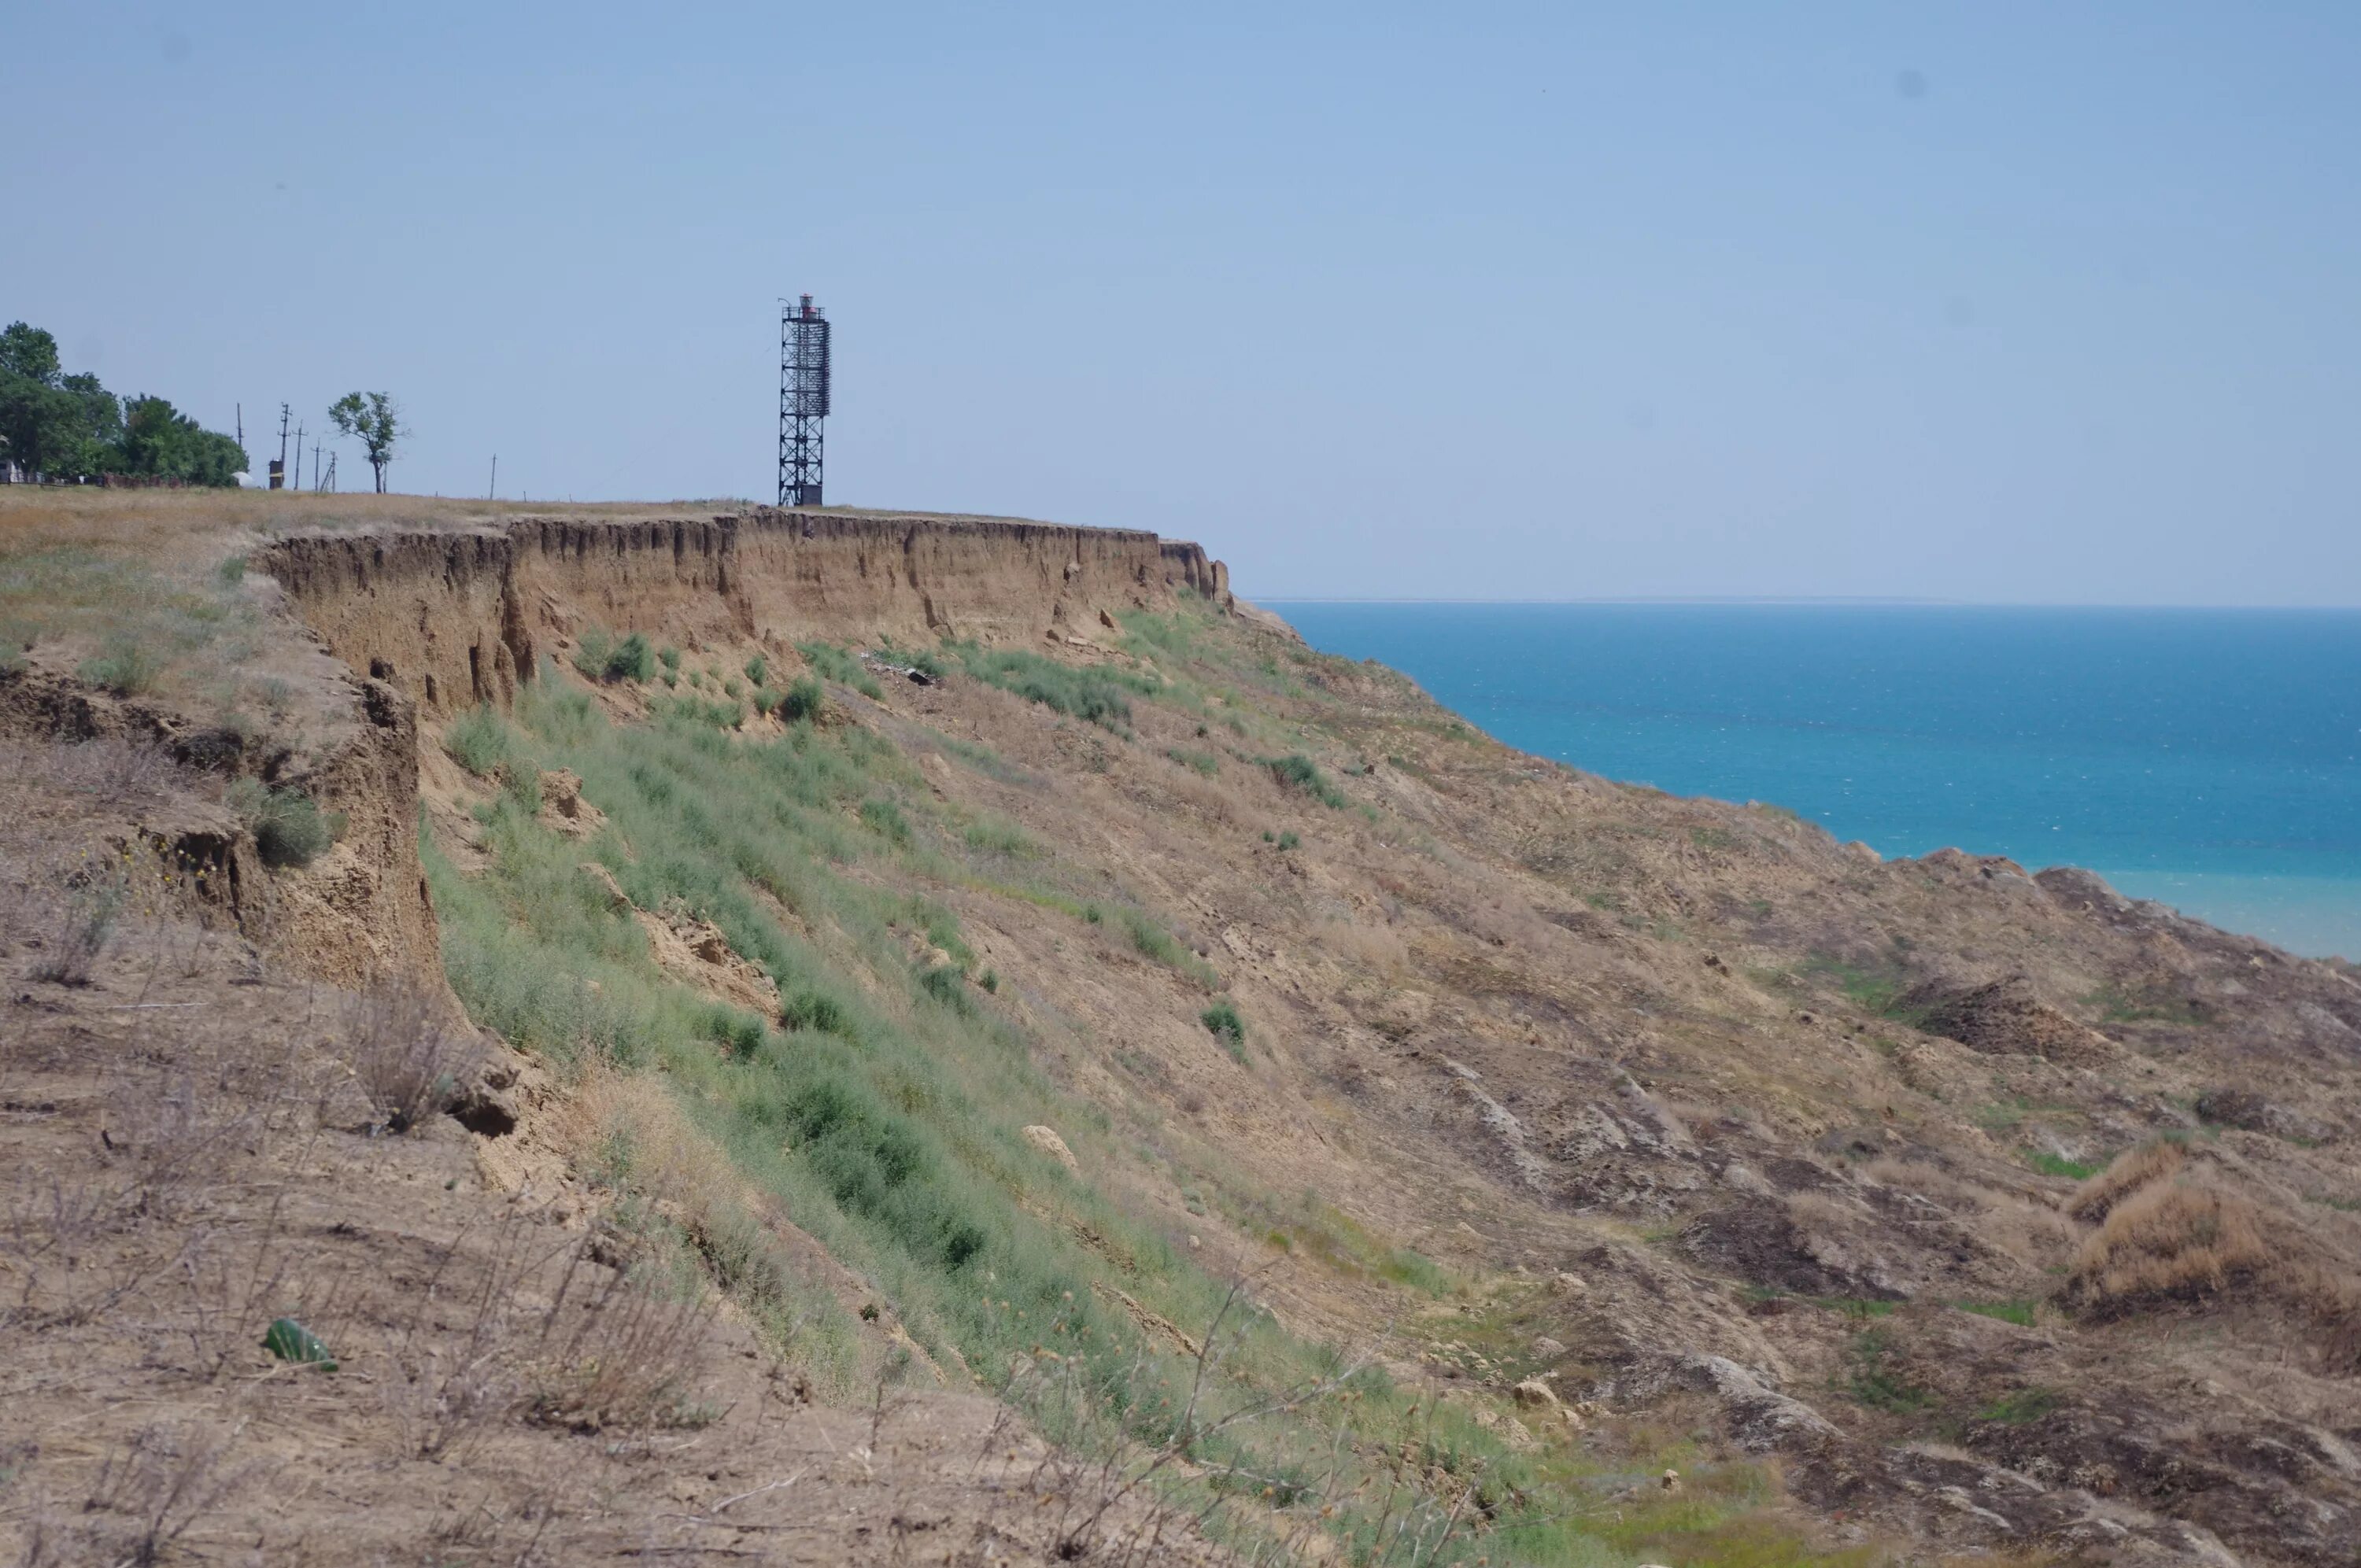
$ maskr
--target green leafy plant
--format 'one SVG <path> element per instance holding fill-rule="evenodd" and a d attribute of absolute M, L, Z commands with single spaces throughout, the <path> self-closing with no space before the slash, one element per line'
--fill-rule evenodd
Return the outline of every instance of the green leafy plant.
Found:
<path fill-rule="evenodd" d="M 277 868 L 301 867 L 328 849 L 342 828 L 342 817 L 323 812 L 310 795 L 291 787 L 273 788 L 247 777 L 234 782 L 225 798 L 253 836 L 265 864 Z"/>
<path fill-rule="evenodd" d="M 135 696 L 152 690 L 162 671 L 160 662 L 150 649 L 127 634 L 110 635 L 99 654 L 83 662 L 77 672 L 83 683 L 120 696 Z"/>
<path fill-rule="evenodd" d="M 1341 808 L 1345 803 L 1345 798 L 1315 762 L 1299 751 L 1281 758 L 1263 759 L 1263 764 L 1280 786 L 1307 795 L 1333 809 Z"/>
<path fill-rule="evenodd" d="M 825 702 L 824 689 L 818 680 L 806 674 L 791 682 L 780 697 L 776 708 L 782 719 L 788 722 L 818 720 L 821 716 Z"/>
<path fill-rule="evenodd" d="M 1200 1022 L 1220 1041 L 1235 1058 L 1243 1063 L 1246 1059 L 1244 1046 L 1246 1034 L 1244 1022 L 1232 1003 L 1224 999 L 1206 1008 L 1200 1014 Z"/>

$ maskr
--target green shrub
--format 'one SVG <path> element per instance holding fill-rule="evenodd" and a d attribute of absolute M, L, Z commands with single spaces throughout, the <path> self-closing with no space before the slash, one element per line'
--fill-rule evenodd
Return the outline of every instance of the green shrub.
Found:
<path fill-rule="evenodd" d="M 1200 1014 L 1200 1022 L 1220 1040 L 1234 1058 L 1244 1063 L 1245 1025 L 1234 1004 L 1224 999 L 1203 1010 Z"/>
<path fill-rule="evenodd" d="M 653 677 L 657 661 L 652 646 L 644 635 L 635 631 L 618 641 L 602 629 L 593 627 L 583 630 L 571 660 L 577 671 L 588 679 L 609 684 L 625 679 L 644 682 Z"/>
<path fill-rule="evenodd" d="M 1218 757 L 1212 752 L 1175 747 L 1166 749 L 1165 754 L 1168 758 L 1202 774 L 1210 777 L 1218 774 L 1220 765 Z M 1202 733 L 1203 727 L 1200 725 L 1199 729 Z"/>
<path fill-rule="evenodd" d="M 230 786 L 226 800 L 254 838 L 264 863 L 276 868 L 298 867 L 308 863 L 329 847 L 342 828 L 342 818 L 323 812 L 309 795 L 292 788 L 271 788 L 252 778 L 240 778 Z"/>
<path fill-rule="evenodd" d="M 751 699 L 752 706 L 757 713 L 767 717 L 777 707 L 782 700 L 782 694 L 767 687 L 757 686 L 752 693 Z"/>
<path fill-rule="evenodd" d="M 759 652 L 747 660 L 743 667 L 745 675 L 751 684 L 758 687 L 767 685 L 768 670 L 767 658 Z"/>
<path fill-rule="evenodd" d="M 824 642 L 813 641 L 796 644 L 798 651 L 820 676 L 850 686 L 874 701 L 884 696 L 883 687 L 854 656 L 842 648 Z"/>
<path fill-rule="evenodd" d="M 897 846 L 908 844 L 911 836 L 909 826 L 899 806 L 895 801 L 880 797 L 863 801 L 859 809 L 860 819 L 873 830 Z"/>
<path fill-rule="evenodd" d="M 979 976 L 978 984 L 988 993 L 996 994 L 999 987 L 999 979 L 994 970 L 987 969 Z"/>
<path fill-rule="evenodd" d="M 1158 679 L 1099 667 L 1072 667 L 1023 650 L 983 650 L 969 644 L 958 650 L 968 674 L 1058 712 L 1117 730 L 1131 723 L 1133 714 L 1126 694 L 1154 696 L 1164 688 Z"/>
<path fill-rule="evenodd" d="M 1277 847 L 1281 851 L 1293 850 L 1301 846 L 1301 837 L 1292 829 L 1280 831 L 1276 841 Z"/>
<path fill-rule="evenodd" d="M 218 579 L 225 585 L 234 587 L 241 584 L 247 569 L 248 558 L 244 553 L 230 555 L 222 562 L 217 569 Z"/>
<path fill-rule="evenodd" d="M 741 698 L 745 689 L 734 676 L 723 679 L 722 687 L 725 696 L 733 700 Z"/>
<path fill-rule="evenodd" d="M 1295 790 L 1312 796 L 1331 808 L 1341 808 L 1345 803 L 1345 797 L 1314 762 L 1299 751 L 1279 759 L 1264 759 L 1264 765 L 1281 787 Z"/>
<path fill-rule="evenodd" d="M 824 689 L 818 680 L 805 674 L 791 682 L 780 697 L 778 710 L 780 717 L 787 722 L 808 720 L 816 721 L 821 716 L 825 700 Z"/>
<path fill-rule="evenodd" d="M 780 1023 L 790 1031 L 812 1031 L 842 1036 L 847 1033 L 847 1016 L 843 1006 L 832 996 L 812 986 L 799 986 L 783 997 Z"/>
<path fill-rule="evenodd" d="M 669 674 L 677 674 L 681 663 L 681 652 L 677 647 L 667 645 L 660 649 L 657 655 L 659 662 Z"/>
<path fill-rule="evenodd" d="M 725 730 L 736 729 L 741 725 L 746 715 L 741 703 L 695 696 L 673 698 L 668 712 L 679 718 Z"/>
<path fill-rule="evenodd" d="M 920 990 L 934 1000 L 964 1014 L 972 1010 L 972 1002 L 968 994 L 964 975 L 955 965 L 930 966 L 917 977 Z"/>
<path fill-rule="evenodd" d="M 99 654 L 83 662 L 77 672 L 82 682 L 123 697 L 151 691 L 161 673 L 160 662 L 150 649 L 127 635 L 118 634 L 107 638 Z"/>
<path fill-rule="evenodd" d="M 443 744 L 446 753 L 472 775 L 489 779 L 511 755 L 511 740 L 507 727 L 489 705 L 481 705 L 467 712 L 445 728 Z"/>
<path fill-rule="evenodd" d="M 2103 1167 L 2104 1162 L 2090 1163 L 2078 1161 L 2047 1151 L 2028 1149 L 2022 1151 L 2026 1163 L 2033 1168 L 2045 1175 L 2079 1181 L 2087 1179 Z"/>
<path fill-rule="evenodd" d="M 742 1059 L 753 1058 L 766 1037 L 766 1026 L 761 1018 L 729 1007 L 717 1006 L 708 1013 L 705 1021 L 705 1032 L 733 1056 Z"/>
<path fill-rule="evenodd" d="M 652 647 L 644 635 L 635 631 L 624 638 L 610 652 L 605 664 L 604 676 L 609 681 L 627 679 L 642 683 L 652 678 L 655 666 Z"/>

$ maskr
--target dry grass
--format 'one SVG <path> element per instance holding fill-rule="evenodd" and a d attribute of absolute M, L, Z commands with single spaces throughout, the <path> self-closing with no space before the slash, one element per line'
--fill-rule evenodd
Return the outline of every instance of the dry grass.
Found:
<path fill-rule="evenodd" d="M 577 1249 L 542 1322 L 540 1353 L 530 1372 L 527 1412 L 536 1421 L 584 1432 L 706 1426 L 719 1414 L 696 1396 L 697 1369 L 715 1310 L 697 1286 L 669 1289 L 661 1281 L 593 1264 Z"/>
<path fill-rule="evenodd" d="M 2275 1261 L 2261 1212 L 2249 1201 L 2192 1179 L 2152 1180 L 2114 1203 L 2098 1233 L 2088 1240 L 2075 1262 L 2065 1289 L 2084 1309 L 2106 1314 L 2143 1304 L 2201 1298 L 2253 1277 Z"/>
<path fill-rule="evenodd" d="M 2188 1163 L 2188 1153 L 2181 1144 L 2169 1140 L 2159 1140 L 2125 1151 L 2103 1170 L 2085 1180 L 2067 1200 L 2064 1212 L 2077 1219 L 2092 1223 L 2103 1222 L 2115 1206 L 2146 1186 L 2178 1176 Z"/>
<path fill-rule="evenodd" d="M 447 1017 L 440 1001 L 420 985 L 389 981 L 350 997 L 344 1012 L 341 1047 L 381 1127 L 396 1135 L 409 1132 L 449 1105 L 462 1078 L 478 1066 L 481 1053 L 468 1026 Z"/>

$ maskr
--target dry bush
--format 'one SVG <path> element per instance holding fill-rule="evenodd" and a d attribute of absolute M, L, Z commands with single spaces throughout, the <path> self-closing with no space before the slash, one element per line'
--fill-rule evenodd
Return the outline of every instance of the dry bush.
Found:
<path fill-rule="evenodd" d="M 1263 814 L 1247 806 L 1235 788 L 1220 777 L 1207 778 L 1177 762 L 1157 776 L 1158 784 L 1207 823 L 1217 828 L 1233 828 L 1259 818 Z"/>
<path fill-rule="evenodd" d="M 538 1356 L 529 1374 L 528 1413 L 535 1421 L 581 1431 L 631 1431 L 706 1425 L 719 1414 L 697 1399 L 694 1381 L 714 1311 L 698 1292 L 666 1289 L 657 1281 L 590 1262 L 586 1250 L 577 1250 L 542 1324 Z"/>
<path fill-rule="evenodd" d="M 1411 966 L 1411 948 L 1400 933 L 1389 927 L 1340 921 L 1324 922 L 1314 930 L 1315 941 L 1341 959 L 1365 966 L 1381 979 L 1399 979 Z"/>
<path fill-rule="evenodd" d="M 241 1434 L 191 1423 L 178 1427 L 160 1423 L 143 1428 L 103 1462 L 82 1510 L 82 1519 L 56 1536 L 54 1562 L 99 1562 L 123 1565 L 152 1565 L 193 1526 L 257 1473 L 254 1465 L 225 1469 L 224 1462 Z"/>
<path fill-rule="evenodd" d="M 75 987 L 87 986 L 111 942 L 131 892 L 128 868 L 103 851 L 89 851 L 65 863 L 37 869 L 23 891 L 23 900 L 13 921 L 16 938 L 39 952 L 29 972 L 36 981 Z"/>
<path fill-rule="evenodd" d="M 629 1186 L 677 1213 L 691 1231 L 702 1230 L 720 1216 L 757 1206 L 757 1201 L 731 1159 L 709 1136 L 693 1124 L 658 1080 L 593 1066 L 551 1118 L 555 1141 L 577 1170 L 590 1169 L 620 1155 L 627 1162 Z"/>
<path fill-rule="evenodd" d="M 2071 1217 L 2092 1223 L 2103 1221 L 2124 1200 L 2151 1183 L 2179 1176 L 2188 1160 L 2184 1146 L 2170 1140 L 2159 1140 L 2130 1149 L 2118 1156 L 2106 1168 L 2084 1181 L 2068 1199 L 2063 1211 Z"/>
<path fill-rule="evenodd" d="M 2208 1295 L 2265 1269 L 2275 1258 L 2261 1212 L 2249 1201 L 2188 1179 L 2149 1182 L 2113 1205 L 2098 1233 L 2087 1241 L 2066 1284 L 2066 1294 L 2088 1310 L 2125 1310 L 2144 1302 L 2191 1299 Z"/>
<path fill-rule="evenodd" d="M 357 993 L 345 1006 L 342 1033 L 343 1050 L 381 1127 L 394 1134 L 405 1133 L 447 1107 L 462 1078 L 478 1065 L 481 1051 L 471 1030 L 448 1017 L 437 999 L 423 988 L 402 981 L 388 981 Z"/>
<path fill-rule="evenodd" d="M 101 737 L 79 742 L 21 742 L 0 747 L 0 765 L 17 770 L 21 782 L 46 792 L 83 796 L 111 807 L 154 800 L 165 794 L 181 777 L 171 756 L 154 744 L 114 737 Z"/>
<path fill-rule="evenodd" d="M 406 1296 L 411 1310 L 389 1354 L 393 1374 L 383 1385 L 384 1400 L 407 1453 L 434 1458 L 464 1453 L 492 1426 L 512 1414 L 526 1395 L 525 1369 L 531 1314 L 522 1302 L 529 1284 L 574 1238 L 552 1241 L 523 1210 L 513 1210 L 494 1227 L 478 1275 L 455 1288 L 454 1265 L 469 1256 L 466 1233 L 445 1247 L 428 1281 Z"/>

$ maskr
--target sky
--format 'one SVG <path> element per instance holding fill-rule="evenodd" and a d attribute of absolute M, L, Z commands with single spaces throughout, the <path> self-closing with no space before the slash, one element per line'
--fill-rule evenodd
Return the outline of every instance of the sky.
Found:
<path fill-rule="evenodd" d="M 548 499 L 772 498 L 775 484 L 777 300 L 809 291 L 836 323 L 829 499 L 1141 528 L 1203 542 L 1246 595 L 1282 598 L 1918 597 L 1999 602 L 2361 605 L 2361 7 L 2349 5 L 1356 5 L 645 6 L 30 5 L 11 10 L 0 71 L 0 314 L 52 329 L 69 364 L 229 428 L 239 403 L 258 471 L 284 399 L 313 429 L 345 390 L 390 390 L 415 432 L 390 471 L 399 490 L 485 494 Z M 348 443 L 342 484 L 368 477 Z"/>

